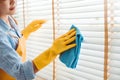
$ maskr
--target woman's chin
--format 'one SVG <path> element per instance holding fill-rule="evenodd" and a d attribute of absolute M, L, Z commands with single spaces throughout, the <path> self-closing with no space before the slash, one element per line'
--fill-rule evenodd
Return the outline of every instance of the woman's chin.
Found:
<path fill-rule="evenodd" d="M 15 13 L 15 11 L 11 11 L 10 10 L 9 15 L 14 15 Z"/>

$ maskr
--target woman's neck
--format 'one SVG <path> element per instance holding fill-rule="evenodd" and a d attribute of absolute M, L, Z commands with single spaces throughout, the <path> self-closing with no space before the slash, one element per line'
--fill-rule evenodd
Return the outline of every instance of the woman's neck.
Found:
<path fill-rule="evenodd" d="M 8 20 L 8 15 L 4 15 L 6 16 L 0 16 L 1 20 L 2 18 L 6 23 L 10 22 Z"/>
<path fill-rule="evenodd" d="M 4 15 L 6 16 L 0 16 L 0 18 L 4 20 L 7 25 L 8 23 L 9 27 L 10 25 L 8 18 L 9 15 Z"/>

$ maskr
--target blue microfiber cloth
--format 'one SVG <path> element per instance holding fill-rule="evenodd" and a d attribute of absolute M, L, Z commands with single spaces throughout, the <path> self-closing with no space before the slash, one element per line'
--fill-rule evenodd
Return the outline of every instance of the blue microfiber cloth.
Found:
<path fill-rule="evenodd" d="M 82 40 L 83 42 L 83 38 L 82 34 L 81 34 L 79 29 L 74 25 L 72 25 L 70 29 L 71 29 L 75 28 L 76 32 L 76 41 L 72 42 L 75 43 L 76 43 L 76 47 L 70 49 L 66 51 L 61 54 L 60 55 L 59 60 L 60 58 L 61 62 L 63 62 L 67 67 L 72 68 L 76 68 L 78 61 L 80 52 L 81 44 Z"/>

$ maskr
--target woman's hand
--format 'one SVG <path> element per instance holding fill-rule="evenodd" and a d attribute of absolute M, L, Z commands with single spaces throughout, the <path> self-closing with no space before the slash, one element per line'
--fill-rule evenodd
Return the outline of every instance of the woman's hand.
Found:
<path fill-rule="evenodd" d="M 53 43 L 52 47 L 50 48 L 56 53 L 54 54 L 59 54 L 67 50 L 76 46 L 76 44 L 71 42 L 75 41 L 76 37 L 76 33 L 75 29 L 72 29 L 60 37 L 56 39 Z"/>
<path fill-rule="evenodd" d="M 21 31 L 23 32 L 21 32 L 26 39 L 27 39 L 30 34 L 30 33 L 34 32 L 39 29 L 42 25 L 42 24 L 46 22 L 46 20 L 36 20 L 32 21 L 24 30 Z"/>

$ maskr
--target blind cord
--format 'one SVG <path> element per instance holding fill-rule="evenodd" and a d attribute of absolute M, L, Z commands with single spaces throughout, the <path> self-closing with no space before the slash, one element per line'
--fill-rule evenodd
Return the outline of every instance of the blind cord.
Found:
<path fill-rule="evenodd" d="M 55 11 L 54 6 L 54 0 L 52 0 L 52 18 L 53 30 L 53 42 L 55 39 L 55 12 L 54 9 Z M 56 80 L 56 64 L 55 66 L 56 63 L 54 59 L 53 64 L 53 80 Z"/>
<path fill-rule="evenodd" d="M 108 1 L 106 0 L 104 0 L 104 38 L 105 36 L 104 43 L 104 80 L 107 80 L 108 78 L 108 3 L 107 5 Z"/>
<path fill-rule="evenodd" d="M 111 55 L 110 50 L 111 52 L 112 46 L 111 44 L 113 39 L 112 40 L 112 36 L 114 32 L 113 30 L 112 32 L 113 27 L 115 27 L 114 24 L 115 26 L 114 21 L 114 16 L 115 18 L 114 13 L 114 0 L 110 0 L 110 9 L 109 7 L 110 11 L 110 24 L 109 22 L 110 25 L 109 30 L 110 34 L 109 39 L 110 37 L 109 44 L 110 47 L 109 48 L 109 56 Z M 109 60 L 108 65 L 111 61 L 111 58 L 109 57 Z M 108 68 L 109 67 L 108 69 L 109 71 L 111 67 L 109 65 Z M 111 74 L 109 72 L 108 77 L 109 78 Z"/>

